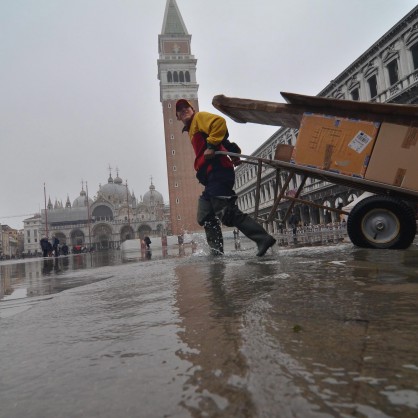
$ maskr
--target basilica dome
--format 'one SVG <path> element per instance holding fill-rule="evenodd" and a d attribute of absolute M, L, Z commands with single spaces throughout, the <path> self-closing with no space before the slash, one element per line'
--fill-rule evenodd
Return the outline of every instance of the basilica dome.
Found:
<path fill-rule="evenodd" d="M 130 202 L 132 198 L 131 193 L 130 193 L 125 184 L 124 186 L 122 180 L 118 175 L 114 181 L 110 174 L 108 181 L 108 183 L 100 187 L 98 194 L 102 196 L 105 199 L 113 203 L 121 203 L 126 202 L 127 196 Z"/>
<path fill-rule="evenodd" d="M 75 199 L 72 205 L 72 207 L 86 207 L 87 205 L 87 199 L 86 192 L 82 189 L 79 196 Z M 93 204 L 92 198 L 91 200 L 89 197 L 89 203 L 90 205 Z"/>
<path fill-rule="evenodd" d="M 157 191 L 156 192 L 155 186 L 151 183 L 150 188 L 149 186 L 149 191 L 145 193 L 142 200 L 145 204 L 149 205 L 153 205 L 164 204 L 164 202 L 162 194 Z"/>
<path fill-rule="evenodd" d="M 117 176 L 114 180 L 114 183 L 117 184 L 122 184 L 123 182 L 123 180 L 119 177 L 118 173 Z"/>

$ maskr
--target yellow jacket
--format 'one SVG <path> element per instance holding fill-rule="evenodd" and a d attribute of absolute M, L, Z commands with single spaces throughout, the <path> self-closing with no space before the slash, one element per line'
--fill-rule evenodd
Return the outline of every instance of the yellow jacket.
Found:
<path fill-rule="evenodd" d="M 195 134 L 199 132 L 204 132 L 207 136 L 206 141 L 209 148 L 216 148 L 220 145 L 223 140 L 227 135 L 227 127 L 225 119 L 223 117 L 207 112 L 197 112 L 194 116 L 192 120 L 188 131 L 191 142 Z"/>

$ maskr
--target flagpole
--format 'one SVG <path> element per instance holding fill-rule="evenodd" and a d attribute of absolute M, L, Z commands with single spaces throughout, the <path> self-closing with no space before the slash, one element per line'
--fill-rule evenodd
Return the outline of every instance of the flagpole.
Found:
<path fill-rule="evenodd" d="M 48 236 L 48 223 L 47 212 L 46 195 L 46 190 L 45 181 L 44 183 L 44 196 L 45 214 L 45 224 L 46 238 L 49 239 Z"/>
<path fill-rule="evenodd" d="M 127 205 L 128 225 L 130 229 L 130 220 L 129 203 L 129 197 L 128 184 L 126 179 L 126 184 L 127 200 Z"/>
<path fill-rule="evenodd" d="M 86 196 L 87 202 L 88 218 L 88 222 L 89 240 L 89 252 L 91 249 L 91 233 L 90 216 L 90 207 L 89 202 L 88 187 L 87 180 L 86 182 Z"/>

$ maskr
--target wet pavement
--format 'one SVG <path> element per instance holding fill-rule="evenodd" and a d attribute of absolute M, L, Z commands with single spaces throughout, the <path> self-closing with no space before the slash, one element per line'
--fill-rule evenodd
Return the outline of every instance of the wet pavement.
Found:
<path fill-rule="evenodd" d="M 127 259 L 121 252 L 85 254 L 55 259 L 0 262 L 0 417 L 8 417 L 368 417 L 418 417 L 418 245 L 404 251 L 358 249 L 347 243 L 316 247 L 280 248 L 262 258 L 257 258 L 252 244 L 244 240 L 238 252 L 230 241 L 224 258 L 212 258 L 206 255 L 207 249 L 200 242 L 196 250 L 172 248 L 166 253 L 159 249 Z"/>

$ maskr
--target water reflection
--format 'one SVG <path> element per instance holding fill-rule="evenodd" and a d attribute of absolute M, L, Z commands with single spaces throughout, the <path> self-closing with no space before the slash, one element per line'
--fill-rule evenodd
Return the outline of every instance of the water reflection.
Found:
<path fill-rule="evenodd" d="M 10 299 L 35 300 L 29 294 L 46 294 L 108 278 L 106 282 L 64 294 L 26 315 L 16 316 L 16 321 L 4 321 L 0 349 L 7 357 L 5 381 L 13 383 L 2 393 L 10 409 L 24 415 L 27 404 L 19 403 L 23 392 L 27 400 L 43 399 L 50 394 L 56 399 L 67 399 L 67 411 L 72 410 L 74 397 L 85 410 L 94 404 L 98 416 L 117 416 L 128 407 L 141 413 L 145 404 L 150 405 L 154 416 L 279 417 L 415 417 L 418 406 L 418 260 L 416 247 L 406 251 L 361 250 L 349 245 L 341 244 L 329 247 L 280 250 L 261 259 L 254 257 L 254 248 L 238 251 L 229 249 L 223 258 L 212 258 L 199 251 L 192 256 L 191 248 L 169 248 L 166 255 L 155 247 L 150 260 L 140 255 L 140 262 L 125 262 L 121 253 L 88 254 L 65 259 L 41 260 L 33 264 L 1 266 L 3 298 L 0 308 L 11 303 Z M 183 407 L 185 411 L 169 414 L 163 402 Z M 96 394 L 89 390 L 96 384 L 106 394 L 97 403 Z M 48 387 L 35 379 L 48 369 Z M 64 415 L 56 404 L 49 416 Z M 18 300 L 14 304 L 15 309 L 23 309 Z M 10 352 L 11 343 L 19 350 Z M 62 344 L 57 351 L 57 339 Z M 186 257 L 178 257 L 184 250 Z"/>
<path fill-rule="evenodd" d="M 18 298 L 22 293 L 22 289 L 25 289 L 26 297 L 47 295 L 61 291 L 65 289 L 93 282 L 97 280 L 94 276 L 86 277 L 82 280 L 76 279 L 70 275 L 71 272 L 104 266 L 115 265 L 121 264 L 122 262 L 119 251 L 85 254 L 80 254 L 63 257 L 28 259 L 23 262 L 13 264 L 11 263 L 0 264 L 0 300 L 5 299 L 6 295 L 9 299 Z"/>
<path fill-rule="evenodd" d="M 194 254 L 197 250 L 197 246 L 189 244 L 190 245 L 181 245 L 158 247 L 152 249 L 140 248 L 134 246 L 123 248 L 121 252 L 122 260 L 126 262 L 129 261 L 141 261 L 153 259 L 180 257 L 188 256 Z"/>
<path fill-rule="evenodd" d="M 178 281 L 177 298 L 177 305 L 182 326 L 179 336 L 188 348 L 176 352 L 180 359 L 189 361 L 192 365 L 184 390 L 187 395 L 182 404 L 192 415 L 202 413 L 214 416 L 218 413 L 223 412 L 223 416 L 242 416 L 242 410 L 248 410 L 248 416 L 253 416 L 254 408 L 250 396 L 246 391 L 238 390 L 236 382 L 244 379 L 246 367 L 244 356 L 240 352 L 240 341 L 239 337 L 240 319 L 235 313 L 233 301 L 228 299 L 224 286 L 225 265 L 221 262 L 214 262 L 209 265 L 182 265 L 176 267 L 175 272 Z M 236 408 L 242 408 L 241 413 Z"/>
<path fill-rule="evenodd" d="M 417 282 L 418 280 L 417 259 L 416 261 L 417 252 L 413 249 L 404 251 L 402 250 L 397 251 L 393 250 L 383 250 L 375 251 L 363 249 L 355 249 L 353 252 L 353 259 L 349 260 L 347 265 L 354 268 L 354 275 L 358 278 L 362 278 L 365 274 L 369 278 L 373 278 L 380 282 L 385 283 Z"/>
<path fill-rule="evenodd" d="M 418 306 L 418 261 L 416 249 L 396 252 L 357 249 L 351 246 L 337 246 L 333 248 L 304 249 L 280 252 L 279 256 L 258 260 L 230 256 L 220 260 L 196 260 L 176 266 L 177 288 L 177 306 L 181 324 L 180 338 L 187 348 L 177 352 L 178 357 L 192 364 L 184 390 L 187 395 L 182 403 L 191 413 L 212 416 L 271 416 L 272 406 L 283 416 L 415 416 L 418 394 L 414 389 L 417 379 L 416 348 L 418 344 L 418 324 L 416 317 Z M 240 405 L 248 411 L 246 415 Z"/>
<path fill-rule="evenodd" d="M 418 262 L 416 250 L 393 252 L 337 247 L 333 252 L 322 251 L 294 252 L 290 258 L 282 259 L 282 267 L 287 275 L 270 294 L 269 306 L 261 316 L 264 325 L 263 330 L 255 329 L 247 330 L 249 345 L 245 348 L 251 363 L 257 364 L 260 371 L 253 376 L 253 383 L 262 405 L 270 402 L 263 389 L 269 389 L 265 385 L 274 381 L 279 375 L 283 379 L 292 376 L 286 385 L 288 392 L 282 395 L 291 397 L 298 393 L 309 394 L 311 405 L 305 405 L 306 411 L 302 413 L 302 401 L 298 406 L 301 416 L 310 416 L 316 409 L 334 416 L 416 416 L 416 411 L 408 409 L 407 404 L 418 398 L 418 391 L 412 390 L 402 404 L 390 405 L 387 400 L 389 391 L 394 397 L 402 387 L 413 388 L 417 381 L 416 371 L 404 370 L 404 365 L 409 363 L 415 355 L 418 342 L 418 324 L 416 320 L 418 288 L 416 284 Z M 273 345 L 281 348 L 276 352 L 265 346 L 258 344 L 255 338 L 257 334 L 261 338 L 267 339 Z M 260 357 L 268 360 L 260 363 Z"/>
<path fill-rule="evenodd" d="M 182 327 L 179 336 L 188 350 L 178 350 L 177 355 L 183 360 L 188 360 L 192 365 L 184 390 L 189 394 L 182 404 L 190 413 L 211 416 L 232 416 L 237 417 L 256 416 L 256 409 L 250 392 L 245 388 L 249 367 L 247 360 L 242 351 L 244 342 L 241 336 L 243 324 L 243 315 L 247 312 L 248 306 L 265 297 L 273 285 L 271 278 L 277 265 L 260 262 L 244 263 L 240 259 L 235 262 L 219 260 L 175 266 L 175 272 L 178 282 L 176 301 Z"/>
<path fill-rule="evenodd" d="M 72 271 L 82 270 L 106 266 L 115 266 L 126 262 L 139 261 L 146 261 L 157 259 L 175 257 L 182 257 L 190 255 L 196 251 L 196 247 L 189 245 L 182 245 L 180 246 L 157 248 L 153 250 L 118 251 L 115 250 L 91 253 L 74 254 L 69 256 L 64 256 L 49 258 L 37 258 L 21 260 L 14 263 L 8 262 L 0 264 L 0 300 L 6 295 L 10 296 L 17 288 L 24 287 L 28 288 L 27 296 L 37 296 L 51 293 L 55 293 L 58 288 L 62 290 L 63 286 L 50 283 L 57 283 L 57 277 L 60 277 L 60 283 L 68 279 L 60 276 L 68 274 Z M 79 281 L 73 281 L 74 286 L 82 284 Z M 94 278 L 86 279 L 86 284 L 94 280 Z"/>

